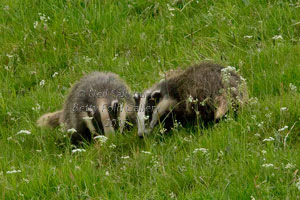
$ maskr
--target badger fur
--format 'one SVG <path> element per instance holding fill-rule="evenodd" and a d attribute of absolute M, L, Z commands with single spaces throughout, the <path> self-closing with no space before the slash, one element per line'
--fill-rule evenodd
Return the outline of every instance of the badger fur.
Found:
<path fill-rule="evenodd" d="M 152 130 L 158 123 L 163 121 L 168 123 L 173 122 L 174 118 L 183 124 L 187 122 L 195 122 L 197 119 L 203 122 L 215 121 L 220 119 L 229 111 L 231 107 L 236 110 L 247 101 L 248 95 L 245 80 L 236 72 L 235 68 L 229 66 L 225 68 L 218 64 L 206 63 L 195 65 L 185 70 L 178 70 L 165 78 L 167 79 L 161 81 L 145 91 L 141 96 L 135 96 L 139 102 L 139 107 L 137 116 L 138 126 L 138 135 L 142 137 L 146 134 L 150 133 Z"/>
<path fill-rule="evenodd" d="M 125 82 L 120 79 L 119 76 L 113 73 L 93 72 L 79 80 L 71 89 L 69 94 L 65 102 L 62 110 L 43 115 L 37 122 L 38 126 L 45 127 L 55 127 L 62 124 L 65 130 L 74 129 L 71 138 L 72 143 L 75 144 L 83 140 L 89 141 L 99 133 L 105 133 L 105 135 L 116 132 L 114 131 L 119 128 L 121 133 L 126 125 L 125 121 L 134 123 L 136 119 L 134 108 L 135 104 L 133 97 L 130 94 L 129 88 L 126 86 Z"/>

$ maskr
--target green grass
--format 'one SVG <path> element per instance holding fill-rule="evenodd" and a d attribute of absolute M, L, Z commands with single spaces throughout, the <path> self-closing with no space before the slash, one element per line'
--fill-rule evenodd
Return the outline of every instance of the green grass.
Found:
<path fill-rule="evenodd" d="M 222 1 L 156 1 L 130 0 L 118 1 L 72 0 L 25 0 L 21 1 L 1 0 L 0 9 L 0 198 L 5 199 L 218 199 L 298 199 L 300 186 L 300 121 L 300 1 L 268 1 L 264 0 Z M 204 60 L 209 60 L 226 65 L 235 66 L 247 80 L 252 102 L 242 110 L 236 119 L 229 118 L 210 128 L 198 129 L 194 127 L 180 128 L 165 135 L 154 134 L 142 140 L 138 138 L 136 128 L 125 135 L 118 134 L 103 144 L 97 143 L 85 147 L 86 152 L 72 153 L 68 138 L 59 130 L 39 129 L 35 124 L 36 119 L 44 113 L 60 109 L 71 85 L 84 74 L 93 71 L 111 71 L 117 73 L 129 84 L 133 91 L 142 91 L 160 80 L 159 72 L 179 67 L 185 67 Z M 30 135 L 16 134 L 21 130 L 30 130 Z M 194 150 L 198 148 L 207 148 L 207 153 Z M 298 91 L 291 90 L 290 83 L 297 87 Z M 11 170 L 22 170 L 18 173 L 8 174 Z M 281 132 L 277 130 L 285 126 L 289 128 Z M 270 137 L 275 139 L 268 142 L 263 140 Z M 126 160 L 121 156 L 130 156 Z M 294 166 L 286 168 L 289 163 Z M 45 84 L 39 85 L 43 79 Z M 287 110 L 280 109 L 287 106 Z"/>

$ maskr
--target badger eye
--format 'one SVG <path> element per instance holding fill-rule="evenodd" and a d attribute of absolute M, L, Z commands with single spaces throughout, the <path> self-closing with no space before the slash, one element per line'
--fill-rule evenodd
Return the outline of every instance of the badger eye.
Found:
<path fill-rule="evenodd" d="M 155 99 L 151 98 L 150 94 L 148 97 L 147 95 L 147 102 L 153 101 Z"/>
<path fill-rule="evenodd" d="M 156 101 L 157 100 L 153 97 L 149 96 L 148 95 L 147 100 L 149 103 L 155 103 Z"/>

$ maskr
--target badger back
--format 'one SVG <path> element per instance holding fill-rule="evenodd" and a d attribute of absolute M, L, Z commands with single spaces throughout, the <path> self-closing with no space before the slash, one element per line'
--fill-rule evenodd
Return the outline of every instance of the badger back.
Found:
<path fill-rule="evenodd" d="M 218 119 L 225 115 L 232 107 L 235 112 L 238 108 L 246 103 L 248 98 L 248 94 L 246 82 L 244 78 L 240 76 L 238 72 L 235 68 L 230 66 L 226 67 L 217 64 L 207 63 L 202 63 L 204 64 L 197 65 L 190 68 L 186 71 L 186 77 L 189 77 L 190 81 L 189 84 L 192 91 L 189 91 L 193 98 L 199 99 L 200 104 L 209 106 L 209 109 L 214 112 L 214 119 Z"/>

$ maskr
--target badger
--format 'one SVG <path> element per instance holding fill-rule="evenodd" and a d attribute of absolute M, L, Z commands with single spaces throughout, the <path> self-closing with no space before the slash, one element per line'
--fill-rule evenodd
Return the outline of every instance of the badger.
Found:
<path fill-rule="evenodd" d="M 130 93 L 129 87 L 122 81 L 118 75 L 108 72 L 94 72 L 85 76 L 73 85 L 64 103 L 63 109 L 52 113 L 48 113 L 40 117 L 37 121 L 37 125 L 41 127 L 48 127 L 53 128 L 62 125 L 65 130 L 70 130 L 73 132 L 71 136 L 71 141 L 74 145 L 84 140 L 89 141 L 94 137 L 102 133 L 106 135 L 114 133 L 118 128 L 122 134 L 124 128 L 129 124 L 134 124 L 136 120 L 135 111 L 135 102 L 133 97 Z"/>
<path fill-rule="evenodd" d="M 202 63 L 190 67 L 185 70 L 176 70 L 171 73 L 166 73 L 166 78 L 145 91 L 142 95 L 135 95 L 135 98 L 139 105 L 137 116 L 138 130 L 138 136 L 141 137 L 150 133 L 157 124 L 161 123 L 169 127 L 175 119 L 183 125 L 192 122 L 192 123 L 202 121 L 203 123 L 210 122 L 216 122 L 225 115 L 231 108 L 236 111 L 247 102 L 248 96 L 247 88 L 245 80 L 232 66 L 224 67 L 218 64 L 210 63 Z"/>

